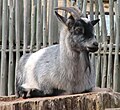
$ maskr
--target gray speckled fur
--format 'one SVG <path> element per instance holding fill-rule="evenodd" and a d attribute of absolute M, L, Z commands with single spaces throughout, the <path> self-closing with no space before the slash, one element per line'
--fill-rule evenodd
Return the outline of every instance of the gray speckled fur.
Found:
<path fill-rule="evenodd" d="M 60 34 L 60 44 L 47 47 L 47 48 L 40 49 L 40 50 L 36 52 L 31 54 L 24 54 L 20 60 L 17 70 L 16 79 L 17 87 L 15 88 L 19 88 L 21 86 L 25 88 L 33 88 L 38 89 L 44 92 L 44 94 L 51 94 L 54 87 L 55 88 L 65 90 L 67 94 L 80 93 L 86 90 L 89 90 L 95 86 L 95 74 L 93 70 L 90 66 L 90 62 L 89 58 L 88 51 L 82 48 L 86 48 L 88 46 L 92 46 L 92 43 L 96 41 L 95 37 L 94 36 L 90 39 L 83 41 L 81 41 L 81 36 L 76 36 L 80 38 L 77 38 L 77 40 L 75 35 L 71 36 L 70 32 L 66 26 L 63 26 L 63 27 Z M 71 42 L 69 37 L 74 37 L 73 41 L 75 42 L 79 43 L 78 47 L 76 47 L 78 51 L 76 51 L 72 48 L 74 44 L 72 40 Z"/>

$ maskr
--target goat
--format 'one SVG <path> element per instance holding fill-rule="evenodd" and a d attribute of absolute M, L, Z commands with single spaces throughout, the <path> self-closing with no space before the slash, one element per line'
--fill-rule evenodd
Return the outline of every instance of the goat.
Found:
<path fill-rule="evenodd" d="M 87 19 L 87 18 L 83 16 L 79 9 L 72 7 L 58 7 L 60 8 L 55 8 L 55 13 L 59 21 L 63 24 L 63 28 L 61 29 L 60 36 L 60 43 L 56 45 L 51 46 L 41 49 L 35 53 L 31 53 L 23 55 L 19 61 L 16 76 L 16 95 L 19 97 L 27 98 L 28 97 L 38 97 L 55 95 L 66 94 L 71 94 L 87 92 L 92 91 L 95 86 L 95 73 L 91 67 L 89 56 L 89 52 L 94 52 L 98 50 L 98 43 L 94 34 L 93 29 L 95 24 L 99 22 L 99 19 L 91 21 Z M 57 10 L 63 10 L 71 14 L 70 15 L 67 19 L 59 14 L 58 14 Z"/>

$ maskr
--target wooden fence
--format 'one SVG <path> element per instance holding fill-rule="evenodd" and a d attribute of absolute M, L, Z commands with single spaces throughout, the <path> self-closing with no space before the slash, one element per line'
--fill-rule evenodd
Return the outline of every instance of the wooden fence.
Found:
<path fill-rule="evenodd" d="M 105 7 L 105 3 L 101 0 L 75 0 L 61 0 L 0 0 L 0 95 L 9 95 L 14 94 L 15 70 L 16 67 L 19 59 L 21 55 L 29 52 L 33 52 L 38 50 L 44 47 L 58 43 L 59 43 L 59 29 L 58 29 L 60 26 L 57 21 L 56 17 L 54 15 L 54 7 L 61 6 L 66 6 L 75 5 L 79 7 L 82 11 L 84 14 L 88 13 L 91 20 L 95 19 L 100 18 L 100 23 L 96 25 L 95 30 L 96 35 L 99 42 L 99 49 L 97 53 L 91 54 L 91 58 L 93 66 L 95 66 L 96 76 L 96 85 L 102 87 L 106 87 L 113 88 L 115 92 L 116 91 L 120 91 L 120 73 L 119 66 L 120 66 L 119 56 L 120 28 L 120 1 L 118 0 L 109 0 L 108 7 L 109 5 L 108 11 L 107 13 Z M 107 22 L 105 14 L 106 15 L 107 14 L 109 19 Z M 107 33 L 108 31 L 110 32 L 110 36 L 109 37 Z M 107 27 L 108 24 L 110 24 L 110 27 Z M 61 14 L 65 15 L 65 13 Z"/>

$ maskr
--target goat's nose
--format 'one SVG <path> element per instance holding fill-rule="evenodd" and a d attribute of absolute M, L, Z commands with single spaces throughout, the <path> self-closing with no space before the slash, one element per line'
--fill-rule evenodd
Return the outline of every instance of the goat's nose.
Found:
<path fill-rule="evenodd" d="M 94 47 L 95 46 L 98 46 L 98 42 L 93 42 Z"/>

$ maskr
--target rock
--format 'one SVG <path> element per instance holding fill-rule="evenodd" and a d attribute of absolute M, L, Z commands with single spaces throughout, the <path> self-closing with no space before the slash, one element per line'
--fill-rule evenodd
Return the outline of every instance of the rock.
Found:
<path fill-rule="evenodd" d="M 0 110 L 105 110 L 105 108 L 116 108 L 120 107 L 120 94 L 118 93 L 103 92 L 99 93 L 86 93 L 84 94 L 68 95 L 59 96 L 49 97 L 36 98 L 26 99 L 18 98 L 18 100 L 15 96 L 5 97 L 0 97 Z"/>

